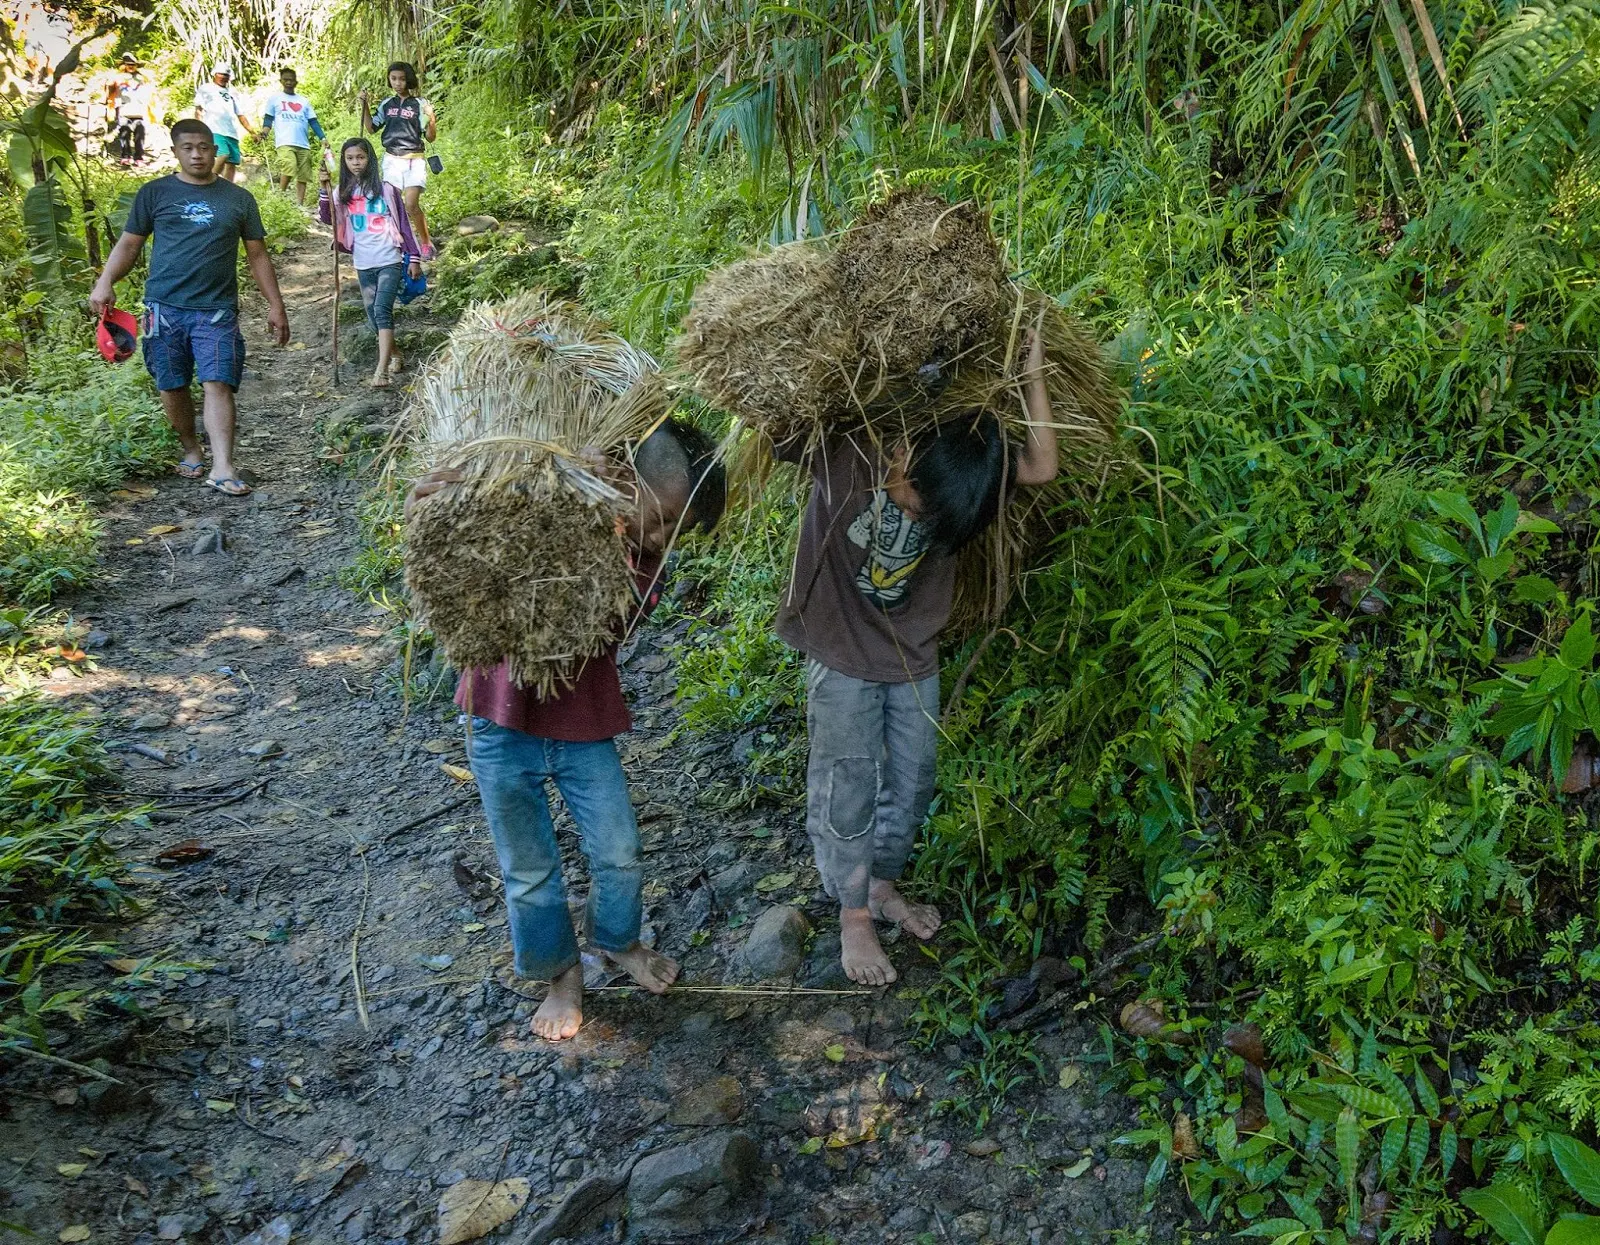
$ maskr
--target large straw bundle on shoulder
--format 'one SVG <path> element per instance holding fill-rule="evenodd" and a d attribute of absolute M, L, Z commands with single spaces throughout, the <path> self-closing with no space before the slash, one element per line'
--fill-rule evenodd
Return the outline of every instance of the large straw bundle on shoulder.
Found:
<path fill-rule="evenodd" d="M 993 336 L 1007 302 L 1008 282 L 999 251 L 988 224 L 971 203 L 953 205 L 926 191 L 906 189 L 869 208 L 860 221 L 844 232 L 832 254 L 838 283 L 854 319 L 856 351 L 884 381 L 910 376 L 927 364 L 954 361 Z"/>
<path fill-rule="evenodd" d="M 1027 567 L 1052 539 L 1064 501 L 1096 491 L 1115 463 L 1124 394 L 1093 332 L 1046 295 L 1010 282 L 989 224 L 972 204 L 950 204 L 924 190 L 892 194 L 830 243 L 793 244 L 715 272 L 699 287 L 676 348 L 680 365 L 695 392 L 773 440 L 798 440 L 812 449 L 846 435 L 887 455 L 951 422 L 993 415 L 1014 448 L 1029 437 L 1026 370 L 1029 331 L 1037 328 L 1043 343 L 1044 379 L 1061 454 L 1062 475 L 1045 488 L 1014 489 L 1000 520 L 961 554 L 953 627 L 964 631 L 995 619 Z M 759 436 L 741 439 L 738 460 L 752 475 L 745 485 L 757 487 L 771 461 L 770 446 Z"/>
<path fill-rule="evenodd" d="M 512 679 L 546 696 L 570 683 L 582 661 L 613 643 L 633 604 L 631 577 L 621 531 L 627 499 L 594 471 L 583 450 L 612 450 L 643 435 L 667 412 L 667 401 L 655 361 L 565 302 L 533 290 L 503 301 L 472 306 L 420 383 L 409 421 L 416 455 L 426 467 L 459 469 L 465 481 L 417 503 L 407 525 L 406 580 L 420 614 L 457 668 L 490 667 L 509 661 Z"/>
<path fill-rule="evenodd" d="M 731 264 L 710 275 L 696 291 L 673 349 L 702 397 L 778 440 L 832 421 L 850 407 L 853 325 L 828 252 L 818 244 L 800 241 Z"/>

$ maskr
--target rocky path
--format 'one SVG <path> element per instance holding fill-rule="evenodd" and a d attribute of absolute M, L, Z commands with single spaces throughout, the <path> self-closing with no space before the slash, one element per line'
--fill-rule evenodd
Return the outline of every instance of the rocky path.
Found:
<path fill-rule="evenodd" d="M 217 1242 L 433 1242 L 458 1236 L 505 1217 L 489 1234 L 524 1242 L 683 1239 L 805 1242 L 1178 1240 L 1173 1212 L 1140 1215 L 1144 1166 L 1110 1144 L 1133 1120 L 1127 1103 L 1069 1068 L 1091 1046 L 1092 1018 L 1039 1038 L 1043 1077 L 1019 1091 L 981 1137 L 945 1105 L 969 1091 L 951 1077 L 975 1051 L 915 1046 L 910 1018 L 936 967 L 913 947 L 890 947 L 904 977 L 886 996 L 852 990 L 836 971 L 837 944 L 793 810 L 738 800 L 745 764 L 729 741 L 672 739 L 672 629 L 645 634 L 624 656 L 640 729 L 624 745 L 651 865 L 646 917 L 657 944 L 685 961 L 684 987 L 659 1000 L 617 987 L 590 995 L 583 1032 L 559 1048 L 532 1039 L 526 1021 L 534 1004 L 503 974 L 505 931 L 490 843 L 464 775 L 463 731 L 445 695 L 404 702 L 396 617 L 345 592 L 335 577 L 359 552 L 356 510 L 367 481 L 331 471 L 326 441 L 392 421 L 399 397 L 370 397 L 357 367 L 331 385 L 324 234 L 279 262 L 296 344 L 271 350 L 259 304 L 246 308 L 252 360 L 241 403 L 241 460 L 258 490 L 242 503 L 174 478 L 131 483 L 105 500 L 105 579 L 77 608 L 103 634 L 95 672 L 50 683 L 49 694 L 103 715 L 122 764 L 125 789 L 157 804 L 149 829 L 129 830 L 120 845 L 142 917 L 121 932 L 126 956 L 187 966 L 148 975 L 122 1028 L 63 1053 L 96 1063 L 117 1085 L 30 1063 L 0 1081 L 0 1219 L 60 1241 Z"/>

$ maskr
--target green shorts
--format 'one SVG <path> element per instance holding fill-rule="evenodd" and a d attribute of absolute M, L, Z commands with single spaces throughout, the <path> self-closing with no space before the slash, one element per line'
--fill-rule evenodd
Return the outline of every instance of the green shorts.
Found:
<path fill-rule="evenodd" d="M 290 177 L 301 183 L 308 183 L 317 180 L 317 165 L 316 154 L 312 149 L 289 146 L 276 146 L 273 151 L 271 165 L 273 173 L 281 177 Z"/>
<path fill-rule="evenodd" d="M 238 166 L 242 165 L 242 157 L 239 142 L 235 137 L 213 134 L 218 160 Z"/>

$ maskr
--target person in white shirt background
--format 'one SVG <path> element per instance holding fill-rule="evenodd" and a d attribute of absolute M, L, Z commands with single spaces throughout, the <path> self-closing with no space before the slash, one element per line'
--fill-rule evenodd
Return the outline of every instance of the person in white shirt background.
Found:
<path fill-rule="evenodd" d="M 263 126 L 271 128 L 274 140 L 272 170 L 277 177 L 280 190 L 287 191 L 291 179 L 296 183 L 298 203 L 305 206 L 308 186 L 317 173 L 318 160 L 311 144 L 312 138 L 322 142 L 326 151 L 326 136 L 310 100 L 298 92 L 297 72 L 285 66 L 280 72 L 280 91 L 270 97 L 266 104 Z"/>
<path fill-rule="evenodd" d="M 236 170 L 242 160 L 239 125 L 243 125 L 248 134 L 255 135 L 256 129 L 241 109 L 231 84 L 233 73 L 231 65 L 224 63 L 214 67 L 211 81 L 201 85 L 195 96 L 195 116 L 205 122 L 211 130 L 217 147 L 215 174 L 231 182 Z"/>

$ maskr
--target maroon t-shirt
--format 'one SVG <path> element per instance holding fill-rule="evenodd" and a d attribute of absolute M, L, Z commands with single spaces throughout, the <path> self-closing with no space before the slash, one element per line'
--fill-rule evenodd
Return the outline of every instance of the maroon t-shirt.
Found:
<path fill-rule="evenodd" d="M 509 729 L 564 742 L 595 742 L 631 731 L 631 718 L 623 696 L 616 661 L 615 642 L 602 653 L 585 660 L 570 689 L 559 690 L 550 699 L 541 699 L 535 689 L 514 686 L 505 663 L 491 669 L 475 669 L 462 672 L 454 702 L 464 711 Z M 658 558 L 640 559 L 635 566 L 635 588 L 639 606 L 633 616 L 635 624 L 647 616 L 659 601 L 661 562 Z"/>

